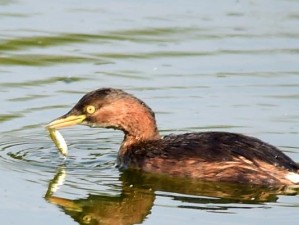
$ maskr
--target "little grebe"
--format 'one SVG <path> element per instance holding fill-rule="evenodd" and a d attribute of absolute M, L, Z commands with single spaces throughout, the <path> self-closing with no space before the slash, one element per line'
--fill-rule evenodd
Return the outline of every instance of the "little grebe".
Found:
<path fill-rule="evenodd" d="M 123 131 L 125 136 L 119 151 L 117 162 L 118 168 L 129 168 L 138 169 L 149 172 L 165 174 L 173 176 L 180 176 L 212 181 L 218 181 L 265 185 L 293 185 L 299 183 L 299 166 L 287 156 L 275 147 L 255 138 L 239 134 L 224 132 L 212 132 L 190 133 L 160 137 L 157 127 L 154 113 L 145 103 L 130 94 L 118 89 L 106 88 L 102 88 L 88 93 L 66 114 L 60 117 L 48 124 L 48 128 L 55 129 L 80 124 L 87 125 L 93 127 L 100 127 L 117 129 Z"/>

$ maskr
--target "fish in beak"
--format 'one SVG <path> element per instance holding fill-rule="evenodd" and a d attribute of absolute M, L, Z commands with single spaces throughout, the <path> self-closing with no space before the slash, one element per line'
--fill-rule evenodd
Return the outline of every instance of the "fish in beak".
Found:
<path fill-rule="evenodd" d="M 48 129 L 50 136 L 60 153 L 65 157 L 68 155 L 68 148 L 66 143 L 63 137 L 59 131 L 57 129 L 65 127 L 73 126 L 74 125 L 81 124 L 86 118 L 86 116 L 84 115 L 76 115 L 69 113 L 65 115 L 56 119 L 48 124 L 46 127 Z"/>

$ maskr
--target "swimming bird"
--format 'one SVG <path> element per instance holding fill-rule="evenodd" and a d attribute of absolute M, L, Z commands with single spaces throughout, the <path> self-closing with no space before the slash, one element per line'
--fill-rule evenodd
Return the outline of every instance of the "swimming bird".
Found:
<path fill-rule="evenodd" d="M 162 137 L 159 133 L 156 122 L 155 115 L 151 108 L 141 100 L 123 90 L 110 88 L 101 88 L 85 94 L 69 112 L 51 122 L 46 126 L 50 129 L 58 129 L 79 124 L 86 125 L 92 127 L 112 128 L 123 131 L 124 137 L 118 153 L 117 162 L 117 166 L 121 169 L 135 169 L 153 173 L 164 174 L 168 176 L 177 176 L 210 181 L 263 185 L 270 186 L 299 184 L 299 165 L 277 148 L 256 138 L 240 134 L 227 132 L 198 132 L 181 134 L 175 135 L 173 134 Z"/>

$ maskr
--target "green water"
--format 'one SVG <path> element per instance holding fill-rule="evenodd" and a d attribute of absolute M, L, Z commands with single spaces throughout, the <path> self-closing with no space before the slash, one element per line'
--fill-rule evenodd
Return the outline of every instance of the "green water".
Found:
<path fill-rule="evenodd" d="M 255 136 L 278 147 L 299 163 L 299 66 L 298 62 L 299 50 L 299 2 L 290 0 L 240 1 L 231 0 L 203 1 L 86 1 L 0 1 L 0 131 L 1 135 L 0 148 L 0 215 L 3 224 L 168 224 L 176 225 L 189 224 L 295 224 L 299 219 L 299 199 L 297 195 L 284 195 L 280 190 L 190 181 L 130 172 L 120 172 L 114 166 L 118 149 L 123 137 L 119 131 L 78 127 L 68 128 L 61 131 L 68 143 L 70 156 L 65 160 L 60 157 L 44 127 L 51 120 L 67 112 L 85 92 L 102 87 L 121 88 L 144 100 L 155 112 L 161 134 L 215 130 L 236 132 Z"/>

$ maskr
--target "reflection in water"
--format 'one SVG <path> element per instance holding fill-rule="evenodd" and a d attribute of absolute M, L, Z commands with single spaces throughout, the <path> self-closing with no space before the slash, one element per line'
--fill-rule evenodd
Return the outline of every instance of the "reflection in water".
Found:
<path fill-rule="evenodd" d="M 65 178 L 65 173 L 64 169 L 60 169 L 49 185 L 48 190 L 45 196 L 48 202 L 55 204 L 62 208 L 66 214 L 70 215 L 72 218 L 80 224 L 107 224 L 112 225 L 125 224 L 132 224 L 141 223 L 151 210 L 154 200 L 154 194 L 153 190 L 130 186 L 127 182 L 124 182 L 122 193 L 118 196 L 90 195 L 85 199 L 80 199 L 72 200 L 53 196 L 54 192 L 56 191 L 58 186 L 62 184 Z"/>
<path fill-rule="evenodd" d="M 271 187 L 271 188 L 252 186 L 247 186 L 232 184 L 223 184 L 211 182 L 192 181 L 184 179 L 143 173 L 144 172 L 126 171 L 121 175 L 120 179 L 122 183 L 122 191 L 119 196 L 93 195 L 91 194 L 86 198 L 77 199 L 73 200 L 54 196 L 55 193 L 59 186 L 62 185 L 66 177 L 66 173 L 64 168 L 60 168 L 56 175 L 50 182 L 45 198 L 48 202 L 57 205 L 67 214 L 80 224 L 104 224 L 113 225 L 122 224 L 126 225 L 140 223 L 150 214 L 156 196 L 166 196 L 158 193 L 162 191 L 167 192 L 167 196 L 180 203 L 178 207 L 205 210 L 226 210 L 237 207 L 242 208 L 256 208 L 253 204 L 260 204 L 259 207 L 265 207 L 260 203 L 269 202 L 275 202 L 278 198 L 278 194 L 296 194 L 296 190 L 290 190 L 283 187 Z M 233 206 L 229 203 L 241 203 L 252 204 L 245 206 Z"/>

